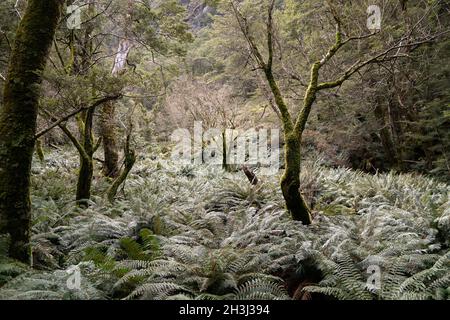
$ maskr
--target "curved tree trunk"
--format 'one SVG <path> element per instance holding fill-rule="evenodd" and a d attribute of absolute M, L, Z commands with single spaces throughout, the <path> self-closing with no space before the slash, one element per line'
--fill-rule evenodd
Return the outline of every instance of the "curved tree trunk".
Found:
<path fill-rule="evenodd" d="M 125 167 L 121 174 L 116 178 L 107 192 L 107 198 L 112 204 L 119 188 L 126 180 L 136 161 L 135 150 L 131 148 L 131 129 L 130 132 L 127 136 L 124 152 L 125 157 L 124 162 Z"/>
<path fill-rule="evenodd" d="M 26 11 L 17 30 L 16 37 L 4 90 L 4 102 L 0 112 L 0 234 L 8 233 L 11 239 L 10 256 L 24 262 L 30 262 L 31 253 L 30 246 L 30 228 L 31 208 L 29 191 L 30 187 L 30 173 L 35 141 L 36 124 L 38 112 L 39 89 L 42 78 L 41 74 L 44 70 L 60 15 L 63 1 L 57 0 L 29 0 Z"/>
<path fill-rule="evenodd" d="M 286 205 L 294 220 L 300 221 L 307 225 L 312 224 L 312 218 L 309 209 L 300 192 L 300 175 L 301 153 L 301 143 L 297 136 L 293 133 L 289 133 L 285 135 L 285 170 L 281 180 L 281 187 L 284 199 L 285 199 Z"/>
<path fill-rule="evenodd" d="M 83 138 L 82 145 L 84 152 L 80 156 L 80 169 L 78 177 L 76 197 L 77 201 L 85 200 L 89 200 L 91 195 L 91 188 L 93 176 L 94 167 L 93 166 L 93 157 L 95 150 L 93 143 L 92 130 L 93 116 L 96 109 L 93 108 L 86 111 L 84 118 L 83 125 Z"/>

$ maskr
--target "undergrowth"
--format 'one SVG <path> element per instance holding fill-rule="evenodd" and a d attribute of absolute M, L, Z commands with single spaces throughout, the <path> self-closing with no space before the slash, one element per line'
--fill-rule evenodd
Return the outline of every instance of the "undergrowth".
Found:
<path fill-rule="evenodd" d="M 450 203 L 447 185 L 419 175 L 393 173 L 372 175 L 340 168 L 336 169 L 327 168 L 318 161 L 305 163 L 302 170 L 302 191 L 309 204 L 314 208 L 314 222 L 309 228 L 291 220 L 284 207 L 277 176 L 261 177 L 259 185 L 251 186 L 242 172 L 227 173 L 214 166 L 178 166 L 172 163 L 140 158 L 113 206 L 102 196 L 109 183 L 99 176 L 94 180 L 93 196 L 88 209 L 80 209 L 72 199 L 78 160 L 71 154 L 60 152 L 51 155 L 44 164 L 35 163 L 33 167 L 33 269 L 6 258 L 8 240 L 2 238 L 0 244 L 0 299 L 336 299 L 450 299 L 450 293 Z M 67 282 L 74 267 L 80 272 L 80 287 L 69 289 Z M 371 269 L 379 271 L 373 285 Z"/>

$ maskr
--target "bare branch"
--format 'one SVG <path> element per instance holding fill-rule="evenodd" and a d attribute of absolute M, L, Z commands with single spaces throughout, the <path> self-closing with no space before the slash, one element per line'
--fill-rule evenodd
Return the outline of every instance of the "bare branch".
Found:
<path fill-rule="evenodd" d="M 398 58 L 405 57 L 411 57 L 406 54 L 398 53 L 388 56 L 392 51 L 398 50 L 405 47 L 409 47 L 416 48 L 424 44 L 431 43 L 438 37 L 442 34 L 438 34 L 433 36 L 426 39 L 415 42 L 409 43 L 404 43 L 400 42 L 400 44 L 391 47 L 373 57 L 370 58 L 362 62 L 358 61 L 353 65 L 346 70 L 344 74 L 338 79 L 334 81 L 327 82 L 321 83 L 317 86 L 317 90 L 320 90 L 332 88 L 340 86 L 354 74 L 366 66 L 373 63 L 378 63 Z"/>
<path fill-rule="evenodd" d="M 107 96 L 96 101 L 92 104 L 91 105 L 82 107 L 61 118 L 57 120 L 53 116 L 51 117 L 54 122 L 54 123 L 45 129 L 40 131 L 40 132 L 35 135 L 35 139 L 37 139 L 44 135 L 56 127 L 61 125 L 64 121 L 65 122 L 71 118 L 84 111 L 90 109 L 95 108 L 109 101 L 116 100 L 122 97 L 121 93 L 116 95 L 108 96 Z M 43 111 L 47 114 L 50 114 L 46 111 Z"/>
<path fill-rule="evenodd" d="M 267 65 L 266 67 L 271 70 L 272 70 L 273 60 L 273 13 L 275 0 L 271 0 L 268 10 L 267 31 L 267 37 L 268 59 Z"/>
<path fill-rule="evenodd" d="M 21 14 L 18 9 L 19 3 L 20 0 L 16 0 L 16 2 L 14 6 L 14 9 L 18 16 L 21 21 L 22 18 Z"/>
<path fill-rule="evenodd" d="M 267 67 L 266 63 L 265 63 L 264 59 L 255 43 L 252 36 L 250 34 L 248 25 L 246 19 L 240 12 L 233 2 L 234 1 L 230 1 L 230 4 L 232 8 L 242 33 L 244 36 L 249 46 L 253 56 L 256 60 L 258 64 L 262 69 L 266 69 Z"/>
<path fill-rule="evenodd" d="M 251 53 L 261 69 L 263 69 L 268 83 L 274 98 L 276 104 L 280 112 L 283 125 L 285 131 L 291 131 L 293 128 L 293 122 L 290 113 L 281 93 L 272 71 L 273 55 L 273 14 L 275 1 L 271 0 L 268 10 L 267 31 L 267 43 L 269 55 L 268 62 L 266 63 L 263 57 L 250 34 L 248 25 L 246 19 L 239 11 L 232 0 L 230 3 L 242 33 L 244 36 L 250 48 Z"/>
<path fill-rule="evenodd" d="M 57 124 L 60 128 L 72 142 L 80 154 L 84 159 L 89 158 L 84 148 L 78 140 L 63 123 Z M 56 119 L 52 113 L 46 110 L 42 110 L 42 112 L 46 114 L 48 116 L 53 119 Z"/>

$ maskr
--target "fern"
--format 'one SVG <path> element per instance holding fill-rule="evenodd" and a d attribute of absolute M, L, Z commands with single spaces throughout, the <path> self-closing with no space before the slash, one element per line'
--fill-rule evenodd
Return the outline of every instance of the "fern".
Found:
<path fill-rule="evenodd" d="M 72 191 L 67 186 L 77 157 L 58 154 L 45 165 L 40 164 L 34 175 L 32 243 L 36 269 L 32 270 L 7 258 L 5 241 L 0 241 L 0 287 L 0 297 L 4 299 L 18 297 L 33 299 L 224 299 L 290 299 L 286 288 L 292 297 L 299 298 L 302 292 L 313 298 L 318 294 L 339 299 L 449 299 L 448 235 L 449 219 L 448 185 L 421 176 L 388 174 L 369 175 L 341 168 L 333 169 L 323 167 L 320 161 L 305 163 L 302 172 L 302 190 L 309 203 L 314 206 L 314 223 L 307 227 L 290 219 L 279 190 L 279 177 L 261 177 L 259 186 L 251 186 L 241 172 L 228 173 L 215 166 L 179 168 L 169 161 L 163 162 L 145 158 L 137 164 L 124 189 L 124 197 L 112 206 L 99 195 L 108 185 L 100 179 L 94 183 L 92 203 L 87 210 L 80 210 L 72 200 Z M 65 282 L 68 276 L 65 270 L 72 265 L 82 265 L 82 277 L 87 291 L 83 294 L 68 290 Z M 381 271 L 381 287 L 377 290 L 367 285 L 367 267 L 377 265 Z M 307 281 L 292 289 L 289 279 L 292 275 Z M 312 270 L 319 276 L 313 282 L 310 278 Z"/>

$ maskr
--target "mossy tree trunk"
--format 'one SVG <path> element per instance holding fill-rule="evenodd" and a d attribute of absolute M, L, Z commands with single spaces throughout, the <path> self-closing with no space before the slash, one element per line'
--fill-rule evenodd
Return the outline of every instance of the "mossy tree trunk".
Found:
<path fill-rule="evenodd" d="M 300 122 L 294 124 L 285 102 L 278 86 L 276 82 L 271 69 L 266 69 L 265 74 L 270 88 L 273 94 L 276 103 L 280 111 L 283 128 L 285 143 L 285 169 L 280 182 L 282 193 L 286 203 L 286 207 L 292 216 L 293 220 L 300 221 L 304 224 L 308 225 L 312 223 L 311 212 L 301 194 L 300 188 L 301 152 L 301 146 L 302 136 L 304 129 L 304 124 L 300 128 Z M 308 99 L 305 98 L 305 105 L 302 112 L 305 113 L 305 106 L 309 104 L 308 110 L 310 109 L 315 97 L 315 93 L 311 88 L 308 94 Z M 302 119 L 307 119 L 309 112 L 304 114 Z"/>
<path fill-rule="evenodd" d="M 122 95 L 118 94 L 99 99 L 77 117 L 80 135 L 80 140 L 76 138 L 74 134 L 62 122 L 57 124 L 71 141 L 78 151 L 80 158 L 80 167 L 78 177 L 76 195 L 76 200 L 79 201 L 80 206 L 85 207 L 87 206 L 86 201 L 90 199 L 92 182 L 94 174 L 94 154 L 98 149 L 102 141 L 101 137 L 95 142 L 92 130 L 95 111 L 98 106 L 104 105 L 110 101 L 119 99 Z M 54 119 L 55 122 L 58 119 Z"/>
<path fill-rule="evenodd" d="M 291 215 L 294 220 L 301 221 L 305 224 L 310 224 L 312 221 L 310 210 L 307 205 L 300 192 L 300 187 L 301 151 L 301 144 L 299 139 L 293 134 L 287 134 L 285 137 L 285 169 L 281 181 L 281 188 L 286 204 L 287 209 L 290 211 Z"/>
<path fill-rule="evenodd" d="M 83 116 L 83 132 L 82 130 L 83 137 L 82 144 L 84 152 L 80 153 L 80 168 L 78 178 L 76 196 L 77 201 L 89 200 L 91 196 L 91 188 L 94 171 L 93 161 L 93 157 L 95 150 L 93 143 L 92 128 L 93 117 L 95 109 L 88 109 Z"/>
<path fill-rule="evenodd" d="M 104 175 L 111 178 L 116 178 L 119 174 L 119 148 L 117 136 L 116 108 L 114 101 L 109 101 L 100 111 L 100 119 L 99 123 L 101 138 L 102 136 L 104 155 Z M 124 72 L 126 65 L 129 53 L 132 47 L 132 43 L 129 39 L 129 34 L 128 27 L 124 27 L 123 37 L 119 42 L 119 43 L 112 70 L 112 76 L 118 76 Z M 128 8 L 128 13 L 125 19 L 125 24 L 128 24 L 132 16 L 132 12 L 134 1 L 132 0 L 128 0 L 127 4 Z"/>
<path fill-rule="evenodd" d="M 391 167 L 391 168 L 399 170 L 400 169 L 399 165 L 399 161 L 396 149 L 393 140 L 385 115 L 385 111 L 384 111 L 380 101 L 375 101 L 374 115 L 380 127 L 379 132 L 381 143 L 385 152 L 387 158 Z"/>
<path fill-rule="evenodd" d="M 314 64 L 311 83 L 305 96 L 304 105 L 300 114 L 296 122 L 293 121 L 287 105 L 284 99 L 273 73 L 273 53 L 274 49 L 273 32 L 273 13 L 275 5 L 275 1 L 271 1 L 268 8 L 267 33 L 267 48 L 268 56 L 267 61 L 263 56 L 249 31 L 249 27 L 247 21 L 233 3 L 231 5 L 239 24 L 240 28 L 246 39 L 253 57 L 259 66 L 264 72 L 265 78 L 274 98 L 282 123 L 285 140 L 285 170 L 280 182 L 287 209 L 290 213 L 293 219 L 301 222 L 306 225 L 312 224 L 312 220 L 310 210 L 302 196 L 300 190 L 301 142 L 302 134 L 304 130 L 309 113 L 317 92 L 318 64 Z"/>
<path fill-rule="evenodd" d="M 94 169 L 93 158 L 96 148 L 94 145 L 94 139 L 92 131 L 94 113 L 98 104 L 94 104 L 76 115 L 79 132 L 79 140 L 70 132 L 64 124 L 58 125 L 78 150 L 80 158 L 80 165 L 77 182 L 76 199 L 81 207 L 87 207 L 86 201 L 90 199 L 91 195 L 91 187 L 94 174 Z M 92 62 L 94 49 L 92 34 L 94 27 L 93 21 L 84 24 L 84 31 L 81 37 L 76 37 L 72 31 L 70 45 L 72 53 L 72 64 L 70 69 L 73 75 L 86 75 Z M 94 3 L 89 3 L 87 10 L 89 10 L 90 14 L 94 14 Z"/>
<path fill-rule="evenodd" d="M 93 159 L 93 155 L 98 147 L 98 143 L 94 146 L 93 142 L 92 127 L 93 116 L 96 108 L 91 108 L 81 114 L 78 120 L 80 133 L 81 133 L 81 142 L 76 138 L 64 124 L 60 124 L 59 126 L 78 150 L 80 158 L 80 167 L 78 177 L 76 195 L 76 199 L 81 206 L 86 206 L 86 201 L 90 199 L 91 193 L 91 188 L 94 170 Z"/>
<path fill-rule="evenodd" d="M 26 11 L 18 27 L 7 77 L 4 88 L 3 105 L 0 110 L 0 234 L 8 233 L 11 239 L 10 256 L 24 262 L 29 263 L 31 258 L 30 241 L 30 221 L 31 217 L 30 188 L 30 174 L 32 158 L 34 150 L 40 84 L 55 32 L 60 15 L 63 1 L 57 0 L 29 0 Z"/>
<path fill-rule="evenodd" d="M 97 107 L 102 106 L 110 101 L 119 99 L 122 95 L 120 94 L 114 94 L 99 99 L 88 106 L 82 107 L 59 119 L 55 118 L 52 114 L 44 110 L 41 110 L 53 121 L 52 125 L 36 134 L 35 139 L 39 142 L 39 138 L 52 130 L 53 128 L 58 127 L 62 130 L 71 141 L 78 151 L 80 158 L 80 168 L 78 176 L 76 199 L 79 201 L 90 199 L 90 193 L 94 170 L 94 154 L 98 149 L 101 143 L 101 137 L 94 145 L 94 136 L 92 131 L 93 123 L 93 118 Z M 78 125 L 80 139 L 77 139 L 73 133 L 68 129 L 65 123 L 74 116 L 76 117 Z M 80 202 L 81 206 L 85 206 L 85 202 Z"/>
<path fill-rule="evenodd" d="M 104 165 L 103 172 L 106 177 L 114 178 L 118 176 L 119 170 L 118 164 L 119 162 L 119 156 L 117 139 L 116 134 L 117 127 L 116 123 L 115 114 L 115 105 L 113 101 L 108 101 L 103 107 L 100 112 L 99 122 L 100 134 L 102 138 L 103 143 L 104 157 Z"/>
<path fill-rule="evenodd" d="M 301 195 L 300 188 L 301 148 L 302 137 L 313 105 L 320 91 L 339 87 L 353 75 L 366 66 L 373 63 L 378 63 L 388 60 L 394 60 L 401 56 L 399 49 L 406 46 L 402 42 L 396 44 L 364 61 L 359 60 L 346 69 L 337 79 L 327 82 L 319 82 L 320 69 L 329 62 L 344 45 L 352 41 L 358 41 L 376 35 L 375 33 L 354 37 L 349 37 L 343 41 L 342 23 L 332 2 L 326 2 L 336 24 L 335 42 L 328 50 L 321 60 L 315 61 L 311 66 L 311 74 L 300 112 L 294 122 L 273 73 L 274 47 L 274 29 L 273 16 L 275 8 L 275 0 L 271 0 L 269 4 L 266 25 L 266 50 L 261 51 L 251 32 L 249 21 L 241 12 L 234 2 L 230 3 L 240 29 L 248 45 L 249 51 L 257 65 L 256 69 L 263 70 L 264 74 L 273 96 L 282 122 L 285 140 L 285 171 L 281 180 L 281 187 L 287 208 L 290 212 L 293 219 L 301 221 L 306 225 L 312 222 L 310 210 Z M 419 46 L 430 41 L 426 38 L 424 40 L 413 43 L 407 43 L 409 47 Z M 396 50 L 397 54 L 388 55 Z"/>

